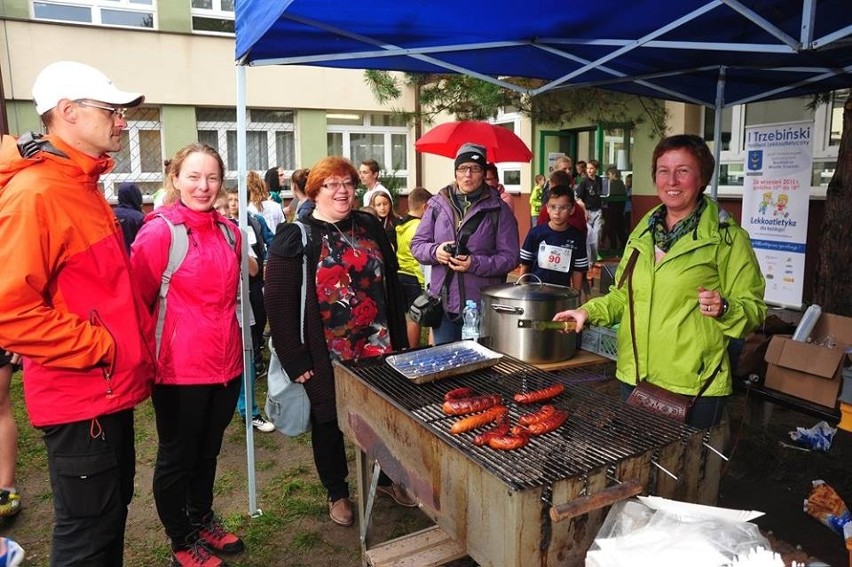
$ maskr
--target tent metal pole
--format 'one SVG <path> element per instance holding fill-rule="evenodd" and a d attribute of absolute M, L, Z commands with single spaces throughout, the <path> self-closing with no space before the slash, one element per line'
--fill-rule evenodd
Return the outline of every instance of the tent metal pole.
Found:
<path fill-rule="evenodd" d="M 711 198 L 717 201 L 719 177 L 721 165 L 720 163 L 721 145 L 722 114 L 724 106 L 724 97 L 726 78 L 726 67 L 722 65 L 719 69 L 719 75 L 717 81 L 714 120 L 714 149 L 715 169 L 712 181 L 711 190 Z"/>
<path fill-rule="evenodd" d="M 247 143 L 246 134 L 247 126 L 246 89 L 245 84 L 246 80 L 245 65 L 236 65 L 237 139 L 237 173 L 239 204 L 239 227 L 243 235 L 243 248 L 241 256 L 240 287 L 241 311 L 240 315 L 243 345 L 243 367 L 242 384 L 245 394 L 246 415 L 244 424 L 246 429 L 248 496 L 248 513 L 253 517 L 261 515 L 262 511 L 257 507 L 254 445 L 253 441 L 252 410 L 254 406 L 254 367 L 252 339 L 250 329 L 250 308 L 248 274 L 248 255 L 247 188 L 246 178 L 247 170 Z"/>

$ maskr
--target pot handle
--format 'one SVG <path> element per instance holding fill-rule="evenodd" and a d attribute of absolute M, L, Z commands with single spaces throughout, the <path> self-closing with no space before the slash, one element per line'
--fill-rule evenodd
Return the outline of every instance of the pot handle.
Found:
<path fill-rule="evenodd" d="M 535 283 L 541 284 L 543 283 L 540 277 L 535 274 L 531 272 L 529 272 L 520 276 L 516 281 L 514 285 L 517 285 L 521 284 L 523 279 L 527 276 L 532 276 L 532 277 L 536 278 L 537 282 Z"/>
<path fill-rule="evenodd" d="M 491 304 L 491 309 L 499 313 L 506 313 L 520 315 L 524 314 L 524 309 L 521 307 L 503 304 Z"/>

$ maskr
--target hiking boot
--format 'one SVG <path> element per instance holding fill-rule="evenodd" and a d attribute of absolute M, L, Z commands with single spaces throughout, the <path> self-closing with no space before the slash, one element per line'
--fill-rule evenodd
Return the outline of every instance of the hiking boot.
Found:
<path fill-rule="evenodd" d="M 378 486 L 377 491 L 390 497 L 399 505 L 405 507 L 417 507 L 418 504 L 416 499 L 401 485 L 396 483 L 386 486 Z"/>
<path fill-rule="evenodd" d="M 20 512 L 20 496 L 14 488 L 9 489 L 0 489 L 0 519 L 13 517 Z"/>
<path fill-rule="evenodd" d="M 191 544 L 186 548 L 183 549 L 173 550 L 172 567 L 226 567 L 226 563 L 219 558 L 211 554 L 209 550 L 199 540 Z"/>
<path fill-rule="evenodd" d="M 226 530 L 212 514 L 210 519 L 200 527 L 198 532 L 199 540 L 207 547 L 215 551 L 229 554 L 242 552 L 245 547 L 243 541 L 233 533 Z"/>
<path fill-rule="evenodd" d="M 347 527 L 354 525 L 354 511 L 352 502 L 348 497 L 344 497 L 337 500 L 328 502 L 329 510 L 329 516 L 336 524 Z"/>
<path fill-rule="evenodd" d="M 251 422 L 254 428 L 261 432 L 267 433 L 275 430 L 274 424 L 268 421 L 259 414 L 257 414 L 252 418 Z"/>

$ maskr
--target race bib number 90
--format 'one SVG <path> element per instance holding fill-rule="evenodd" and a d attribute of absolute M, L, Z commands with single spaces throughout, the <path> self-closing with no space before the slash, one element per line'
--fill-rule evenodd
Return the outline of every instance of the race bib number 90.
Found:
<path fill-rule="evenodd" d="M 571 262 L 573 250 L 568 248 L 550 245 L 545 242 L 541 242 L 539 248 L 537 260 L 539 267 L 550 270 L 568 273 L 571 269 Z"/>

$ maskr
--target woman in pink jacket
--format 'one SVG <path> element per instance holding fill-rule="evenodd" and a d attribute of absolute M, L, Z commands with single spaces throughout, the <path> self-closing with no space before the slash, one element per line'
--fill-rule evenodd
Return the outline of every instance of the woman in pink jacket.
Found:
<path fill-rule="evenodd" d="M 233 416 L 240 388 L 242 365 L 241 336 L 236 316 L 241 241 L 240 232 L 213 208 L 224 180 L 224 164 L 218 153 L 211 147 L 201 144 L 192 144 L 180 150 L 171 161 L 167 177 L 167 187 L 179 197 L 174 204 L 160 209 L 148 216 L 132 247 L 131 263 L 145 302 L 154 314 L 159 313 L 161 280 L 169 259 L 172 234 L 185 234 L 188 239 L 187 254 L 170 279 L 161 336 L 158 346 L 158 373 L 152 396 L 159 439 L 157 459 L 153 480 L 153 491 L 158 513 L 171 542 L 174 565 L 216 567 L 224 563 L 210 552 L 235 553 L 244 550 L 243 541 L 222 527 L 212 512 L 213 490 L 217 460 L 225 430 Z"/>

